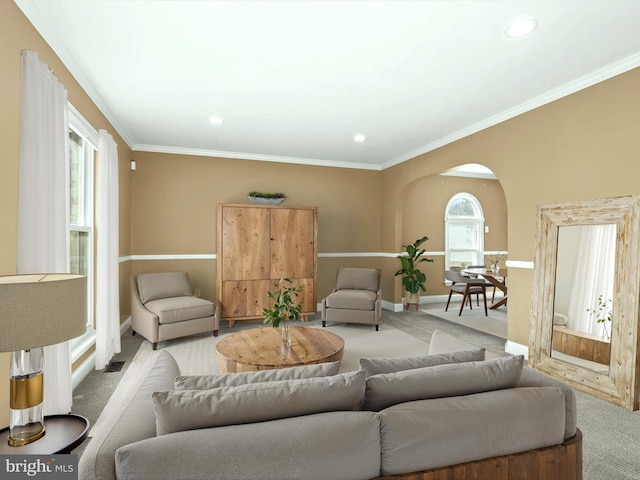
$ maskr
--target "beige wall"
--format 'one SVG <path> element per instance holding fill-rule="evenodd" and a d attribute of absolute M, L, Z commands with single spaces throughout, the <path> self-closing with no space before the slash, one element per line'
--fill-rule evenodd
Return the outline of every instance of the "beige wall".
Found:
<path fill-rule="evenodd" d="M 96 129 L 105 129 L 113 136 L 118 145 L 120 181 L 120 255 L 128 255 L 130 251 L 130 190 L 128 165 L 131 153 L 125 142 L 120 137 L 55 54 L 24 16 L 13 1 L 0 1 L 0 95 L 0 163 L 1 167 L 0 184 L 0 274 L 16 274 L 17 236 L 17 210 L 19 155 L 20 51 L 27 48 L 38 53 L 40 59 L 52 68 L 56 76 L 67 90 L 69 100 Z M 9 354 L 0 354 L 0 427 L 8 425 L 9 402 L 8 398 Z M 123 263 L 120 268 L 121 279 L 128 278 L 130 265 Z M 121 288 L 121 303 L 128 304 L 128 292 Z"/>
<path fill-rule="evenodd" d="M 318 252 L 323 253 L 344 253 L 379 252 L 381 237 L 380 198 L 381 172 L 366 170 L 322 167 L 280 163 L 179 155 L 134 152 L 137 168 L 132 177 L 131 219 L 132 223 L 132 254 L 137 255 L 216 254 L 216 207 L 218 203 L 248 203 L 247 194 L 251 191 L 284 192 L 288 197 L 283 205 L 310 206 L 318 207 Z M 174 268 L 187 270 L 194 285 L 202 289 L 202 297 L 215 299 L 215 261 L 204 260 L 164 261 L 137 260 L 133 262 L 132 271 L 138 273 Z M 336 259 L 318 258 L 318 299 L 322 298 L 334 287 Z M 380 258 L 374 256 L 362 258 L 341 258 L 338 264 L 359 265 L 377 267 Z M 202 271 L 194 278 L 196 270 Z"/>
<path fill-rule="evenodd" d="M 508 247 L 510 260 L 533 261 L 537 204 L 636 194 L 640 192 L 638 180 L 640 147 L 640 69 L 635 69 L 458 141 L 383 171 L 383 192 L 382 223 L 396 228 L 383 231 L 383 249 L 390 252 L 402 242 L 403 221 L 398 215 L 407 191 L 415 180 L 461 164 L 473 162 L 485 165 L 495 172 L 504 190 L 508 212 Z M 531 302 L 532 270 L 509 269 L 509 341 L 528 345 L 529 321 Z"/>
<path fill-rule="evenodd" d="M 314 206 L 318 208 L 318 301 L 328 294 L 334 286 L 337 267 L 345 266 L 382 268 L 382 226 L 380 217 L 381 201 L 381 171 L 320 167 L 267 162 L 167 154 L 134 152 L 137 168 L 132 177 L 132 254 L 140 255 L 216 254 L 216 204 L 221 203 L 247 203 L 247 193 L 253 190 L 272 192 L 281 191 L 288 195 L 284 205 Z M 444 211 L 451 196 L 462 191 L 474 194 L 483 205 L 487 225 L 491 225 L 490 234 L 485 235 L 486 250 L 507 250 L 505 196 L 498 181 L 455 177 L 432 176 L 418 179 L 407 189 L 399 216 L 408 220 L 403 224 L 402 243 L 411 243 L 425 234 L 431 237 L 426 249 L 440 251 L 444 249 Z M 215 260 L 136 260 L 131 267 L 134 274 L 172 269 L 188 270 L 193 288 L 201 288 L 203 298 L 215 299 Z M 427 295 L 448 293 L 443 284 L 444 263 L 442 255 L 432 264 L 424 264 L 429 279 Z M 393 275 L 385 275 L 383 282 L 383 298 L 389 302 L 401 303 L 403 290 L 397 287 Z M 321 254 L 372 253 L 370 257 L 326 257 Z M 400 245 L 384 253 L 401 252 Z M 393 267 L 397 270 L 398 262 L 393 258 Z"/>

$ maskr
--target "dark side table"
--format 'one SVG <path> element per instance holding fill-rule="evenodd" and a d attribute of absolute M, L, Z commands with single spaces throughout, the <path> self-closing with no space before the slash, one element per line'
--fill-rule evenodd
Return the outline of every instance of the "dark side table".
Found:
<path fill-rule="evenodd" d="M 81 443 L 86 437 L 89 429 L 90 423 L 88 419 L 80 415 L 70 414 L 45 416 L 44 421 L 46 432 L 43 437 L 27 445 L 15 447 L 8 445 L 7 438 L 9 431 L 9 427 L 5 428 L 0 431 L 0 455 L 9 455 L 13 454 L 26 455 L 34 454 L 38 455 L 61 454 L 68 454 Z"/>

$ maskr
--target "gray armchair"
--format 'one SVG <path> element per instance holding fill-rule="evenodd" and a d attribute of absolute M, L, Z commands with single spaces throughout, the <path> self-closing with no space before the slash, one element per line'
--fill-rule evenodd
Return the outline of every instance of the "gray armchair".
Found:
<path fill-rule="evenodd" d="M 381 314 L 381 270 L 362 268 L 339 268 L 337 272 L 336 287 L 322 302 L 322 326 L 325 327 L 327 322 L 338 323 L 357 323 L 374 325 L 378 332 Z"/>
<path fill-rule="evenodd" d="M 213 302 L 193 296 L 186 272 L 170 272 L 168 273 L 149 273 L 131 277 L 131 306 L 132 328 L 134 334 L 138 333 L 151 342 L 153 350 L 156 350 L 158 342 L 209 331 L 213 331 L 214 336 L 218 336 L 220 309 Z"/>

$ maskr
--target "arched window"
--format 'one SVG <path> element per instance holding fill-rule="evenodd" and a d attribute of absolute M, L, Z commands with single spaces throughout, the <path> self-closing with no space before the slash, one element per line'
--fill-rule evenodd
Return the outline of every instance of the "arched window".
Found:
<path fill-rule="evenodd" d="M 445 270 L 455 267 L 465 268 L 470 265 L 482 265 L 484 253 L 484 218 L 482 208 L 477 198 L 470 194 L 464 192 L 454 195 L 448 202 L 445 213 Z"/>

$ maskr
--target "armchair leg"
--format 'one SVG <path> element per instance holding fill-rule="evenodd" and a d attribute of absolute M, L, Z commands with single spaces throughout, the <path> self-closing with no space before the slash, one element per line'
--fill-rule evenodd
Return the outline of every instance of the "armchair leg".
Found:
<path fill-rule="evenodd" d="M 379 326 L 377 323 L 375 326 L 375 331 L 379 331 Z"/>
<path fill-rule="evenodd" d="M 135 330 L 132 330 L 132 336 L 135 336 L 136 334 Z"/>
<path fill-rule="evenodd" d="M 322 321 L 322 327 L 326 327 L 326 321 Z"/>
<path fill-rule="evenodd" d="M 154 352 L 157 348 L 157 344 L 158 346 L 157 342 L 153 342 L 152 345 L 152 350 L 154 350 Z"/>
<path fill-rule="evenodd" d="M 218 337 L 219 333 L 219 330 L 217 329 L 215 330 L 213 330 L 213 335 L 214 337 Z"/>

